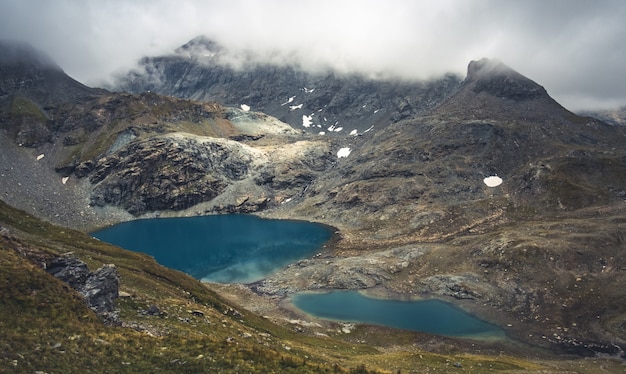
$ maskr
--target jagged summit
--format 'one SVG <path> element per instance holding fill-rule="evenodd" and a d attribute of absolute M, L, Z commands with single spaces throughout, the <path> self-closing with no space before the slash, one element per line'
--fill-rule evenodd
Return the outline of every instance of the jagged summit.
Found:
<path fill-rule="evenodd" d="M 458 90 L 437 108 L 435 113 L 469 119 L 494 119 L 543 121 L 550 119 L 570 117 L 575 115 L 564 108 L 553 99 L 542 86 L 514 70 L 498 60 L 484 58 L 477 61 L 471 61 L 468 66 L 467 75 Z"/>
<path fill-rule="evenodd" d="M 485 92 L 497 97 L 519 101 L 533 99 L 548 95 L 546 91 L 543 87 L 519 73 L 497 60 L 484 58 L 478 61 L 471 61 L 468 66 L 467 76 L 465 82 L 467 84 L 473 84 L 472 90 L 476 93 Z"/>

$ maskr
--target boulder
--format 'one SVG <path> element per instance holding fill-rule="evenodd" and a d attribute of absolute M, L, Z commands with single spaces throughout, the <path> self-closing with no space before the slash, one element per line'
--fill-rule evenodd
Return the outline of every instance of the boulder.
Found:
<path fill-rule="evenodd" d="M 72 256 L 65 256 L 52 259 L 46 266 L 46 271 L 55 277 L 66 283 L 72 288 L 81 294 L 87 306 L 91 309 L 108 324 L 119 324 L 118 316 L 115 310 L 115 301 L 119 296 L 119 277 L 116 266 L 112 264 L 107 264 L 93 272 L 90 272 L 86 264 L 77 258 Z"/>

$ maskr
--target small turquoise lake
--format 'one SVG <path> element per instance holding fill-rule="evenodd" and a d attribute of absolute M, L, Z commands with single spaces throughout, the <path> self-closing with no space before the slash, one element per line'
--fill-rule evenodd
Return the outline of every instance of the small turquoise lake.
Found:
<path fill-rule="evenodd" d="M 300 293 L 292 296 L 292 303 L 298 308 L 306 313 L 319 318 L 347 322 L 365 323 L 447 336 L 471 338 L 504 338 L 505 334 L 503 330 L 464 311 L 447 302 L 435 300 L 403 301 L 371 298 L 367 297 L 356 291 L 333 291 L 326 293 Z"/>
<path fill-rule="evenodd" d="M 315 254 L 333 236 L 333 230 L 329 227 L 305 221 L 277 220 L 264 219 L 250 215 L 229 214 L 178 218 L 160 218 L 137 220 L 122 223 L 91 233 L 93 237 L 129 250 L 145 253 L 154 257 L 161 265 L 182 271 L 200 280 L 221 283 L 249 283 L 262 279 L 292 263 Z"/>

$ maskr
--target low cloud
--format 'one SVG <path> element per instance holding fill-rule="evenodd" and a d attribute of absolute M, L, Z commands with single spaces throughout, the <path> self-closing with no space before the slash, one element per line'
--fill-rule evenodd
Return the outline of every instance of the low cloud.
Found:
<path fill-rule="evenodd" d="M 342 72 L 395 75 L 410 78 L 425 79 L 449 72 L 464 74 L 468 61 L 485 57 L 497 58 L 545 87 L 553 97 L 570 109 L 617 107 L 626 104 L 626 50 L 623 46 L 626 39 L 626 3 L 619 0 L 582 1 L 568 0 L 509 2 L 494 0 L 438 0 L 428 1 L 394 0 L 295 1 L 281 0 L 230 0 L 173 2 L 164 0 L 108 1 L 71 1 L 3 0 L 0 4 L 0 38 L 26 41 L 50 55 L 68 74 L 89 85 L 98 85 L 110 79 L 113 74 L 130 68 L 143 56 L 169 53 L 196 36 L 205 35 L 241 54 L 253 51 L 256 58 L 275 63 L 296 62 L 303 68 L 311 70 L 332 69 Z"/>

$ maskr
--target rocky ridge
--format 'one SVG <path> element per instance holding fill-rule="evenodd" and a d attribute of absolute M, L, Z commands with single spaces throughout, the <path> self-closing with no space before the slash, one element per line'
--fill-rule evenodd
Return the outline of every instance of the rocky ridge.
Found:
<path fill-rule="evenodd" d="M 362 134 L 375 128 L 384 128 L 389 123 L 424 113 L 434 107 L 455 90 L 461 79 L 451 74 L 431 81 L 419 81 L 407 82 L 396 78 L 370 77 L 353 74 L 341 74 L 330 71 L 310 73 L 288 64 L 277 65 L 254 62 L 254 56 L 249 56 L 240 61 L 241 56 L 232 57 L 234 52 L 205 37 L 199 36 L 169 55 L 156 57 L 146 57 L 141 60 L 137 69 L 119 78 L 115 89 L 138 93 L 149 91 L 181 98 L 205 101 L 213 101 L 229 106 L 238 107 L 242 106 L 271 115 L 296 128 L 310 133 L 330 135 Z"/>

